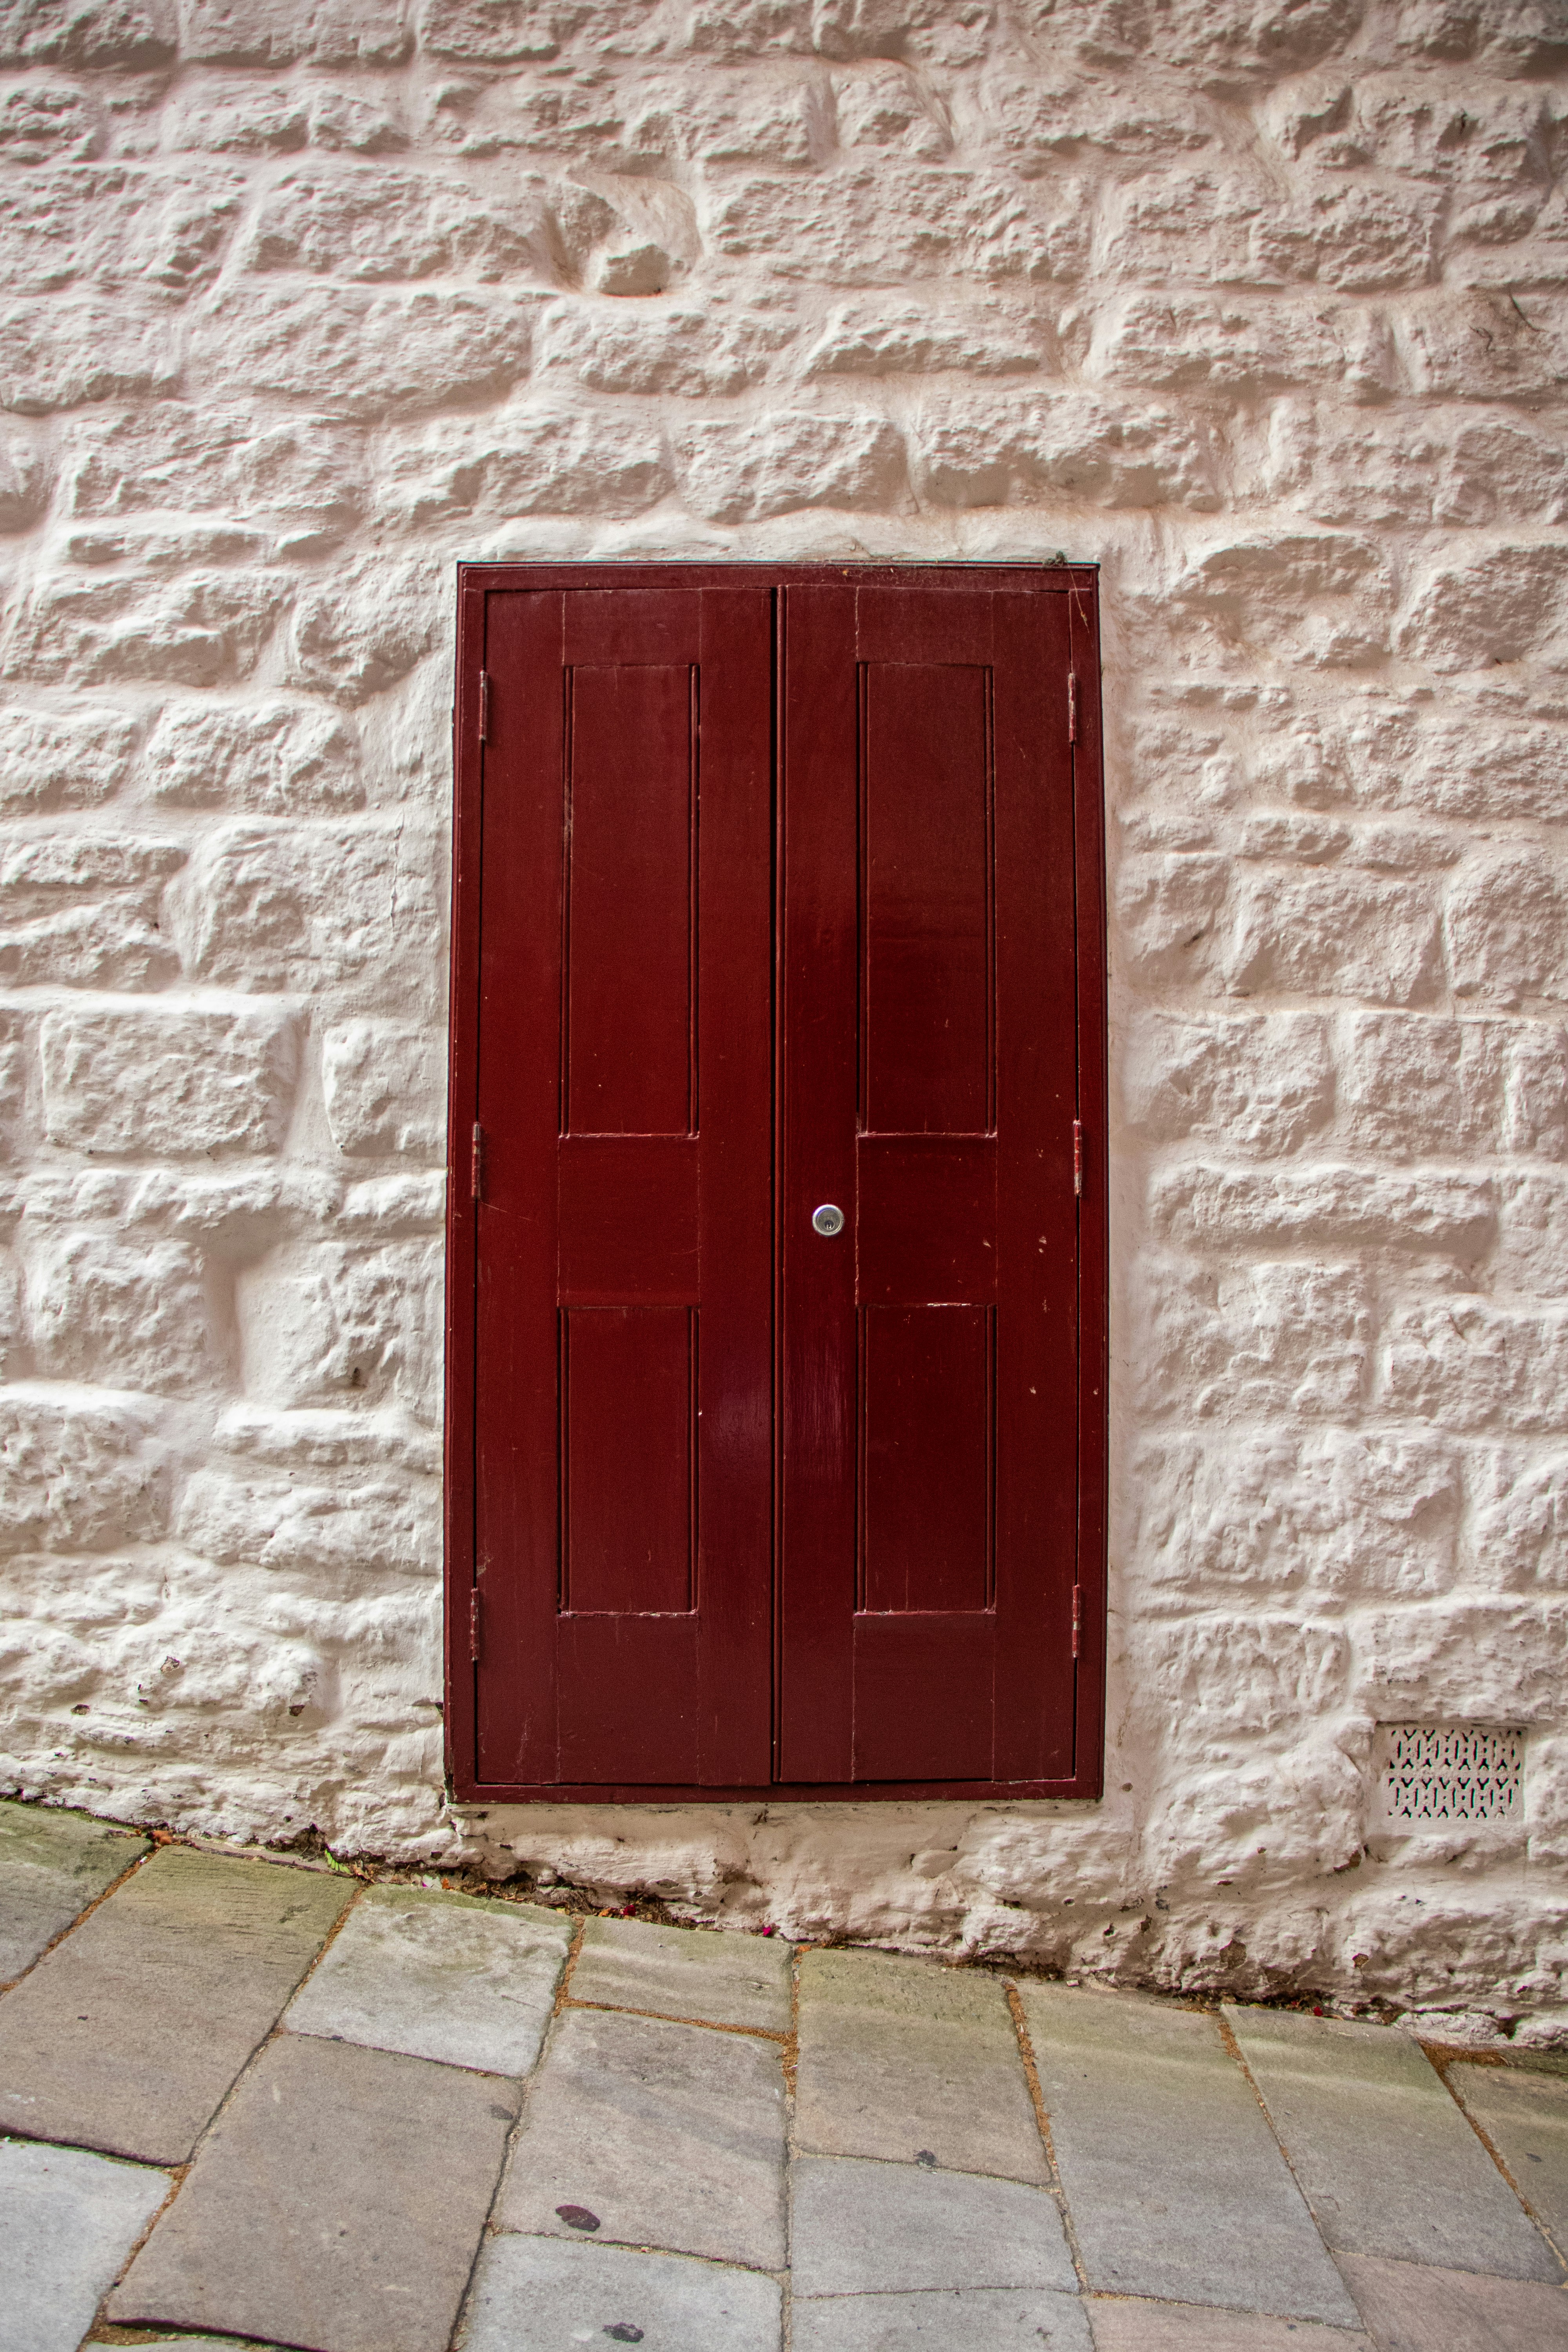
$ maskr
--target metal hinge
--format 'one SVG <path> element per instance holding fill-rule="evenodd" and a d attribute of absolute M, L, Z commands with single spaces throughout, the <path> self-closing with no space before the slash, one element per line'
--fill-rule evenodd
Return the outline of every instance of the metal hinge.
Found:
<path fill-rule="evenodd" d="M 1069 670 L 1068 683 L 1068 730 L 1069 742 L 1077 742 L 1077 688 L 1076 673 Z"/>
<path fill-rule="evenodd" d="M 484 1131 L 481 1125 L 476 1122 L 472 1130 L 470 1181 L 471 1198 L 476 1203 L 483 1200 L 484 1171 Z"/>
<path fill-rule="evenodd" d="M 1075 1118 L 1073 1122 L 1073 1187 L 1075 1195 L 1081 1195 L 1083 1187 L 1084 1159 L 1083 1150 L 1083 1129 L 1081 1120 Z"/>
<path fill-rule="evenodd" d="M 480 1656 L 480 1590 L 476 1586 L 471 1590 L 470 1603 L 470 1662 L 477 1664 Z M 1075 1630 L 1075 1655 L 1076 1652 L 1076 1633 Z"/>
<path fill-rule="evenodd" d="M 490 708 L 490 677 L 488 672 L 480 671 L 479 683 L 479 740 L 482 744 L 489 741 Z"/>
<path fill-rule="evenodd" d="M 1071 1654 L 1075 1659 L 1079 1655 L 1081 1626 L 1081 1589 L 1075 1584 L 1072 1598 L 1071 1640 Z"/>

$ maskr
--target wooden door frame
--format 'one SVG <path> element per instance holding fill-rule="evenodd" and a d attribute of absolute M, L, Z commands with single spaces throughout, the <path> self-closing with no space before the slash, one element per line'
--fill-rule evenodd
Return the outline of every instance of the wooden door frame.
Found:
<path fill-rule="evenodd" d="M 458 566 L 457 683 L 453 707 L 454 806 L 449 1029 L 445 1448 L 445 1717 L 447 1790 L 457 1803 L 550 1802 L 633 1803 L 911 1800 L 1097 1799 L 1101 1793 L 1107 1620 L 1108 1417 L 1108 1114 L 1104 809 L 1098 566 L 1058 564 L 795 564 L 615 562 L 477 563 Z M 1079 1106 L 1083 1141 L 1079 1238 L 1079 1362 L 1078 1659 L 1072 1776 L 1049 1781 L 763 1784 L 746 1788 L 499 1784 L 477 1780 L 476 1658 L 479 1609 L 476 1551 L 476 1316 L 479 1228 L 474 1136 L 478 1097 L 485 613 L 488 593 L 643 587 L 784 587 L 830 583 L 864 586 L 1053 593 L 1068 597 L 1074 706 L 1073 775 Z"/>

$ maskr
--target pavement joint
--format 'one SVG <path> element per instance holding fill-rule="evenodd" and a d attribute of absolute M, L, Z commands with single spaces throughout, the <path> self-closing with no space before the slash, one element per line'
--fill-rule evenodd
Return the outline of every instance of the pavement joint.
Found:
<path fill-rule="evenodd" d="M 1426 2045 L 1420 2044 L 1445 2088 L 1480 2144 L 1564 2270 L 1563 2286 L 1568 2289 L 1568 2260 L 1553 2229 L 1537 2210 L 1486 2128 L 1462 2098 L 1449 2076 L 1452 2065 L 1466 2062 L 1459 2054 L 1442 2045 Z"/>
<path fill-rule="evenodd" d="M 151 1849 L 135 1854 L 123 1871 L 94 1897 L 44 1946 L 28 1964 L 13 1978 L 0 1981 L 0 1995 L 6 1994 L 24 1982 L 44 1960 L 69 1937 L 106 1902 L 124 1886 L 135 1874 L 153 1859 L 160 1848 L 155 1845 Z"/>
<path fill-rule="evenodd" d="M 710 2032 L 741 2035 L 745 2038 L 771 2042 L 782 2047 L 787 2045 L 792 2038 L 788 2033 L 706 2018 L 690 2013 L 649 2010 L 615 2002 L 583 2000 L 569 1997 L 561 2005 L 561 2009 L 642 2018 L 652 2021 L 695 2026 Z"/>
<path fill-rule="evenodd" d="M 1016 2032 L 1026 2080 L 1049 2168 L 1049 2189 L 1059 2210 L 1080 2294 L 1089 2293 L 1089 2280 L 1056 2157 L 1049 2119 L 1017 1982 L 1008 1978 L 1005 1982 L 1008 2008 Z"/>

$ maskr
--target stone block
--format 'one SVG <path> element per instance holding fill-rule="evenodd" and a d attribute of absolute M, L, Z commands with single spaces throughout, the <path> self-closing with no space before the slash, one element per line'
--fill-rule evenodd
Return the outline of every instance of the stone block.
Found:
<path fill-rule="evenodd" d="M 222 397 L 212 402 L 163 401 L 73 421 L 62 477 L 62 506 L 71 518 L 117 518 L 172 511 L 212 513 L 306 530 L 308 546 L 342 530 L 358 516 L 363 498 L 363 433 L 357 427 L 310 416 L 280 418 L 272 406 Z"/>
<path fill-rule="evenodd" d="M 738 1935 L 721 1936 L 613 1918 L 587 1921 L 573 1976 L 573 1999 L 584 2003 L 787 2035 L 792 2026 L 791 1947 L 781 1940 Z"/>
<path fill-rule="evenodd" d="M 1568 984 L 1568 907 L 1562 876 L 1553 862 L 1535 852 L 1524 850 L 1468 861 L 1449 888 L 1446 915 L 1447 958 L 1457 994 L 1510 1004 L 1526 996 L 1561 997 Z"/>
<path fill-rule="evenodd" d="M 258 1569 L 285 1576 L 307 1589 L 351 1597 L 413 1579 L 423 1582 L 436 1571 L 440 1556 L 440 1497 L 434 1486 L 398 1476 L 277 1475 L 231 1476 L 216 1467 L 200 1469 L 185 1483 L 177 1519 L 181 1539 L 202 1557 L 223 1566 Z"/>
<path fill-rule="evenodd" d="M 804 2352 L 1030 2352 L 1042 2344 L 1056 2352 L 1091 2352 L 1091 2337 L 1084 2308 L 1077 2297 L 1042 2290 L 1012 2292 L 982 2289 L 957 2293 L 855 2295 L 794 2302 L 791 2342 Z"/>
<path fill-rule="evenodd" d="M 1457 2063 L 1447 2070 L 1444 2080 L 1506 2165 L 1530 2211 L 1560 2246 L 1568 2231 L 1568 2085 L 1559 2074 L 1530 2071 L 1523 2067 Z"/>
<path fill-rule="evenodd" d="M 371 421 L 391 415 L 499 397 L 527 372 L 538 294 L 451 289 L 383 293 L 355 287 L 277 289 L 247 284 L 219 295 L 193 327 L 189 363 L 199 384 L 212 396 L 238 381 L 264 395 L 309 401 L 329 415 Z"/>
<path fill-rule="evenodd" d="M 1191 982 L 1205 972 L 1215 957 L 1230 877 L 1229 861 L 1211 855 L 1145 855 L 1125 857 L 1119 866 L 1114 892 L 1115 913 L 1131 977 L 1152 983 L 1163 981 Z"/>
<path fill-rule="evenodd" d="M 8 676 L 37 684 L 89 688 L 129 681 L 200 688 L 221 687 L 250 674 L 289 600 L 291 584 L 285 575 L 258 569 L 190 574 L 164 582 L 131 576 L 45 579 L 23 599 L 6 650 L 5 667 Z"/>
<path fill-rule="evenodd" d="M 952 2291 L 967 2298 L 977 2291 L 1047 2289 L 1076 2294 L 1078 2283 L 1059 2210 L 1046 2189 L 916 2165 L 802 2157 L 792 2168 L 792 2285 L 795 2298 L 854 2298 Z"/>
<path fill-rule="evenodd" d="M 39 1031 L 45 1131 L 50 1142 L 66 1149 L 115 1155 L 208 1156 L 225 1152 L 270 1150 L 279 1142 L 291 1108 L 297 1049 L 291 1018 L 269 1006 L 230 1011 L 162 1004 L 145 1009 L 71 1009 L 47 1013 Z"/>
<path fill-rule="evenodd" d="M 1353 396 L 1375 396 L 1392 388 L 1393 342 L 1377 313 L 1321 301 L 1282 303 L 1271 298 L 1188 290 L 1124 292 L 1097 305 L 1088 339 L 1087 371 L 1092 379 L 1153 388 L 1234 394 L 1252 385 L 1276 392 L 1321 383 L 1349 390 Z"/>
<path fill-rule="evenodd" d="M 1502 1591 L 1527 1592 L 1537 1589 L 1562 1591 L 1568 1586 L 1568 1465 L 1556 1451 L 1540 1456 L 1535 1449 L 1505 1444 L 1472 1455 L 1470 1483 L 1474 1504 L 1472 1548 L 1490 1586 Z"/>
<path fill-rule="evenodd" d="M 92 403 L 169 394 L 177 387 L 181 370 L 166 319 L 120 299 L 86 293 L 71 297 L 53 296 L 9 300 L 0 310 L 0 408 L 41 416 Z"/>
<path fill-rule="evenodd" d="M 370 1404 L 395 1398 L 427 1419 L 438 1419 L 444 1255 L 438 1240 L 367 1246 L 305 1243 L 273 1254 L 240 1279 L 238 1299 L 247 1393 L 258 1402 L 286 1406 L 341 1403 L 349 1393 Z"/>
<path fill-rule="evenodd" d="M 900 433 L 888 419 L 868 413 L 837 417 L 803 411 L 777 412 L 741 423 L 701 421 L 677 431 L 674 439 L 683 497 L 695 512 L 714 522 L 742 522 L 810 507 L 849 509 L 883 507 L 896 497 L 902 479 L 903 452 Z"/>
<path fill-rule="evenodd" d="M 238 2073 L 275 2021 L 349 1898 L 350 1888 L 328 1875 L 263 1864 L 237 1864 L 173 1848 L 150 1860 L 5 1997 L 9 2054 L 0 2095 L 0 2126 L 168 2165 L 184 2163 Z"/>
<path fill-rule="evenodd" d="M 98 1550 L 124 1541 L 156 1540 L 165 1530 L 168 1515 L 169 1463 L 151 1408 L 136 1401 L 40 1383 L 0 1389 L 0 1555 L 38 1550 Z"/>
<path fill-rule="evenodd" d="M 1355 1691 L 1358 1703 L 1384 1722 L 1421 1721 L 1495 1724 L 1551 1724 L 1560 1713 L 1560 1661 L 1568 1626 L 1568 1610 L 1561 1598 L 1481 1600 L 1458 1597 L 1391 1610 L 1366 1610 L 1358 1617 Z M 1481 1963 L 1489 1989 L 1512 1964 L 1489 1954 Z"/>
<path fill-rule="evenodd" d="M 1418 585 L 1395 633 L 1396 650 L 1440 673 L 1479 669 L 1527 658 L 1561 636 L 1568 592 L 1568 550 L 1527 541 L 1489 547 L 1436 567 Z"/>
<path fill-rule="evenodd" d="M 188 972 L 207 985 L 313 992 L 330 989 L 371 995 L 385 1010 L 433 1008 L 439 1003 L 441 914 L 437 885 L 439 851 L 425 824 L 405 817 L 305 824 L 240 822 L 205 835 L 181 883 L 175 910 Z"/>
<path fill-rule="evenodd" d="M 396 2343 L 409 2352 L 445 2352 L 472 2266 L 519 2097 L 514 2085 L 425 2061 L 286 2034 L 269 2045 L 206 2139 L 180 2195 L 110 2299 L 109 2315 L 116 2323 L 172 2325 L 321 2347 L 321 2352 L 385 2352 L 389 2310 L 395 2311 Z"/>
<path fill-rule="evenodd" d="M 181 46 L 184 58 L 208 65 L 274 66 L 302 59 L 317 64 L 387 65 L 402 61 L 411 45 L 403 0 L 311 0 L 304 8 L 281 7 L 273 0 L 187 0 L 183 17 Z"/>
<path fill-rule="evenodd" d="M 1568 1034 L 1556 1024 L 1534 1022 L 1514 1024 L 1508 1076 L 1504 1130 L 1504 1148 L 1516 1152 L 1534 1152 L 1553 1160 L 1568 1156 Z"/>
<path fill-rule="evenodd" d="M 1436 1250 L 1473 1264 L 1495 1239 L 1495 1199 L 1487 1177 L 1447 1172 L 1385 1172 L 1325 1162 L 1284 1170 L 1232 1170 L 1194 1162 L 1173 1168 L 1155 1176 L 1150 1189 L 1151 1219 L 1155 1231 L 1200 1246 L 1299 1247 L 1306 1243 L 1338 1253 L 1358 1244 L 1394 1244 L 1409 1251 Z"/>
<path fill-rule="evenodd" d="M 1440 2252 L 1448 2268 L 1556 2282 L 1560 2266 L 1415 2042 L 1384 2027 L 1227 2006 L 1224 2012 L 1327 2243 L 1335 2251 L 1417 2264 Z"/>
<path fill-rule="evenodd" d="M 346 1155 L 440 1157 L 445 1144 L 444 1042 L 437 1032 L 404 1024 L 360 1020 L 328 1030 L 322 1041 L 322 1087 L 328 1119 L 339 1150 Z"/>
<path fill-rule="evenodd" d="M 103 1381 L 118 1387 L 175 1393 L 212 1381 L 219 1364 L 210 1324 L 202 1254 L 187 1244 L 163 1241 L 126 1246 L 98 1234 L 68 1232 L 46 1236 L 28 1253 L 27 1308 L 39 1370 L 53 1379 Z"/>
<path fill-rule="evenodd" d="M 329 274 L 342 280 L 380 281 L 438 276 L 472 278 L 484 282 L 542 276 L 549 267 L 542 181 L 522 179 L 501 203 L 487 205 L 452 179 L 375 165 L 360 172 L 314 165 L 291 172 L 269 187 L 247 229 L 239 262 L 249 270 Z"/>
<path fill-rule="evenodd" d="M 746 175 L 722 184 L 705 225 L 710 247 L 730 262 L 750 262 L 781 277 L 832 286 L 896 284 L 949 270 L 959 278 L 1038 282 L 1074 278 L 1085 262 L 1089 220 L 1077 188 L 1062 188 L 1063 210 L 1049 212 L 1001 180 L 984 174 L 888 162 L 877 167 L 852 169 L 821 180 Z"/>
<path fill-rule="evenodd" d="M 731 394 L 765 377 L 774 352 L 788 344 L 795 331 L 788 320 L 731 320 L 694 308 L 675 307 L 650 316 L 626 310 L 616 302 L 576 300 L 556 304 L 542 317 L 535 352 L 535 375 L 547 384 L 552 377 L 569 377 L 599 393 L 645 394 L 665 393 L 695 397 Z"/>
<path fill-rule="evenodd" d="M 1244 2074 L 1225 2049 L 1214 2019 L 1169 2006 L 1028 1982 L 1020 1989 L 1055 2153 L 1090 2288 L 1354 2326 L 1357 2315 Z"/>
<path fill-rule="evenodd" d="M 430 647 L 437 627 L 437 584 L 427 566 L 394 563 L 383 560 L 339 571 L 329 586 L 317 587 L 297 599 L 292 624 L 289 670 L 292 681 L 355 704 L 387 690 L 406 677 Z"/>
<path fill-rule="evenodd" d="M 368 1888 L 284 2016 L 288 2031 L 390 2051 L 496 2075 L 521 2076 L 531 2071 L 552 2013 L 555 1990 L 572 1938 L 568 1922 L 542 1909 L 383 1884 Z"/>
<path fill-rule="evenodd" d="M 763 2270 L 780 2270 L 785 2260 L 784 2188 L 784 2127 L 783 2054 L 776 2042 L 679 2023 L 569 2007 L 562 2015 L 533 2086 L 495 2211 L 498 2230 L 561 2238 L 591 2226 L 566 2217 L 584 2212 L 595 2217 L 595 2242 L 656 2247 Z"/>
<path fill-rule="evenodd" d="M 1372 1299 L 1365 1276 L 1357 1266 L 1274 1262 L 1223 1270 L 1194 1261 L 1146 1261 L 1139 1286 L 1139 1394 L 1149 1412 L 1200 1418 L 1353 1416 L 1363 1401 L 1371 1355 Z"/>
<path fill-rule="evenodd" d="M 956 373 L 984 377 L 1032 374 L 1041 367 L 1042 339 L 1037 326 L 1026 316 L 994 310 L 914 303 L 893 298 L 838 305 L 828 318 L 804 361 L 804 373 L 810 377 L 914 375 Z"/>
<path fill-rule="evenodd" d="M 447 430 L 399 449 L 389 463 L 381 491 L 381 509 L 389 521 L 412 530 L 474 510 L 502 518 L 543 514 L 633 514 L 657 502 L 669 488 L 670 475 L 661 432 L 647 422 L 597 408 L 514 409 L 504 414 L 495 430 L 462 444 Z"/>
<path fill-rule="evenodd" d="M 1420 1003 L 1436 993 L 1441 971 L 1436 904 L 1425 884 L 1381 880 L 1371 876 L 1332 870 L 1310 872 L 1269 871 L 1245 874 L 1237 882 L 1221 961 L 1226 984 L 1236 993 L 1343 994 L 1396 1005 Z"/>
<path fill-rule="evenodd" d="M 1500 1236 L 1491 1268 L 1495 1289 L 1558 1299 L 1568 1294 L 1568 1184 L 1556 1173 L 1502 1177 L 1499 1183 Z"/>
<path fill-rule="evenodd" d="M 134 722 L 110 709 L 68 713 L 13 708 L 0 714 L 0 811 L 8 816 L 95 805 L 112 795 L 128 778 L 135 740 Z"/>
<path fill-rule="evenodd" d="M 1394 1411 L 1434 1419 L 1451 1430 L 1479 1433 L 1492 1427 L 1537 1436 L 1560 1433 L 1568 1372 L 1568 1317 L 1561 1313 L 1531 1314 L 1497 1307 L 1484 1298 L 1458 1296 L 1440 1304 L 1406 1307 L 1390 1318 L 1384 1395 Z"/>
<path fill-rule="evenodd" d="M 1280 1614 L 1237 1615 L 1215 1612 L 1172 1623 L 1147 1622 L 1135 1633 L 1131 1654 L 1146 1704 L 1155 1703 L 1189 1748 L 1246 1734 L 1267 1735 L 1284 1729 L 1305 1728 L 1343 1701 L 1349 1683 L 1350 1649 L 1340 1628 L 1307 1623 Z"/>
<path fill-rule="evenodd" d="M 353 721 L 310 705 L 272 700 L 254 706 L 210 708 L 203 701 L 166 705 L 149 736 L 141 769 L 142 789 L 152 800 L 194 808 L 231 808 L 269 816 L 336 814 L 363 806 L 364 794 L 359 769 L 359 746 Z"/>
<path fill-rule="evenodd" d="M 147 1850 L 147 1841 L 138 1833 L 74 1813 L 35 1805 L 0 1804 L 0 1984 L 19 1977 L 89 1905 L 99 1899 Z"/>
<path fill-rule="evenodd" d="M 0 13 L 0 61 L 8 64 L 64 64 L 75 67 L 144 69 L 170 62 L 174 53 L 177 32 L 176 11 L 172 0 L 12 0 Z"/>
<path fill-rule="evenodd" d="M 1328 1024 L 1319 1015 L 1294 1013 L 1192 1016 L 1148 1011 L 1137 1016 L 1122 1061 L 1121 1086 L 1126 1117 L 1142 1134 L 1160 1141 L 1201 1138 L 1254 1156 L 1273 1156 L 1296 1150 L 1331 1118 L 1334 1101 L 1334 1071 Z"/>
<path fill-rule="evenodd" d="M 1508 1024 L 1396 1013 L 1357 1015 L 1347 1024 L 1341 1097 L 1343 1130 L 1352 1144 L 1381 1157 L 1456 1157 L 1496 1152 L 1500 1140 L 1504 1078 L 1511 1039 Z"/>
<path fill-rule="evenodd" d="M 913 2163 L 924 2154 L 943 2168 L 1043 2184 L 1049 2177 L 1006 2000 L 995 1979 L 962 1975 L 931 1962 L 862 1953 L 810 1950 L 800 1962 L 796 2143 L 802 2151 Z"/>
<path fill-rule="evenodd" d="M 943 399 L 922 410 L 912 436 L 918 484 L 929 497 L 947 504 L 982 506 L 1056 495 L 1106 506 L 1144 509 L 1172 505 L 1206 512 L 1220 505 L 1215 441 L 1204 424 L 1166 406 L 1124 403 L 1092 394 L 1067 394 L 1004 405 Z"/>
<path fill-rule="evenodd" d="M 524 2327 L 542 2345 L 563 2346 L 603 2336 L 618 2343 L 645 2343 L 648 2352 L 777 2352 L 781 2338 L 780 2289 L 773 2280 L 752 2272 L 609 2245 L 558 2242 L 531 2235 L 488 2235 L 481 2247 L 468 2309 L 465 2341 L 468 2352 L 512 2352 Z"/>
<path fill-rule="evenodd" d="M 1397 2347 L 1397 2352 L 1563 2352 L 1568 2346 L 1568 2302 L 1558 2286 L 1473 2276 L 1458 2270 L 1346 2256 L 1342 2267 L 1363 2319 L 1377 2342 Z"/>
<path fill-rule="evenodd" d="M 0 2285 L 5 2296 L 5 2329 L 13 2343 L 29 2352 L 74 2352 L 135 2242 L 171 2189 L 167 2174 L 80 2151 L 8 2141 L 0 2144 Z"/>

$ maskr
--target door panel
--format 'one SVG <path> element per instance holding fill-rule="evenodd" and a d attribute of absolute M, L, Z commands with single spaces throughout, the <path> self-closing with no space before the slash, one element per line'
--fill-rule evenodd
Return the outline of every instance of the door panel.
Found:
<path fill-rule="evenodd" d="M 784 1780 L 1031 1780 L 1070 1771 L 1074 1736 L 1073 1596 L 1078 1572 L 1071 1479 L 1059 1476 L 1064 1429 L 1077 1445 L 1077 1222 L 1070 1160 L 1077 1074 L 1071 755 L 1064 730 L 1042 726 L 1040 681 L 1068 671 L 1065 600 L 952 590 L 858 593 L 837 583 L 785 589 L 783 761 L 782 1618 L 778 1772 Z M 851 1220 L 837 1241 L 817 1237 L 811 1211 L 826 1198 Z"/>
<path fill-rule="evenodd" d="M 458 1793 L 594 1797 L 739 1791 L 877 1795 L 913 1787 L 1093 1792 L 1098 1692 L 1079 1680 L 1080 1496 L 1099 1514 L 1103 1404 L 1100 1297 L 1103 1160 L 1076 1193 L 1073 1130 L 1100 1035 L 1098 803 L 1079 825 L 1067 678 L 1092 605 L 1089 574 L 1041 572 L 468 567 L 462 614 L 454 1026 L 448 1720 Z M 830 1238 L 811 1224 L 825 1202 L 845 1213 Z"/>
<path fill-rule="evenodd" d="M 496 1782 L 742 1784 L 768 1778 L 771 1662 L 771 599 L 755 590 L 668 588 L 651 594 L 528 593 L 489 597 L 477 1109 L 486 1142 L 478 1243 L 475 1517 L 480 1643 L 476 1673 L 479 1778 Z"/>

